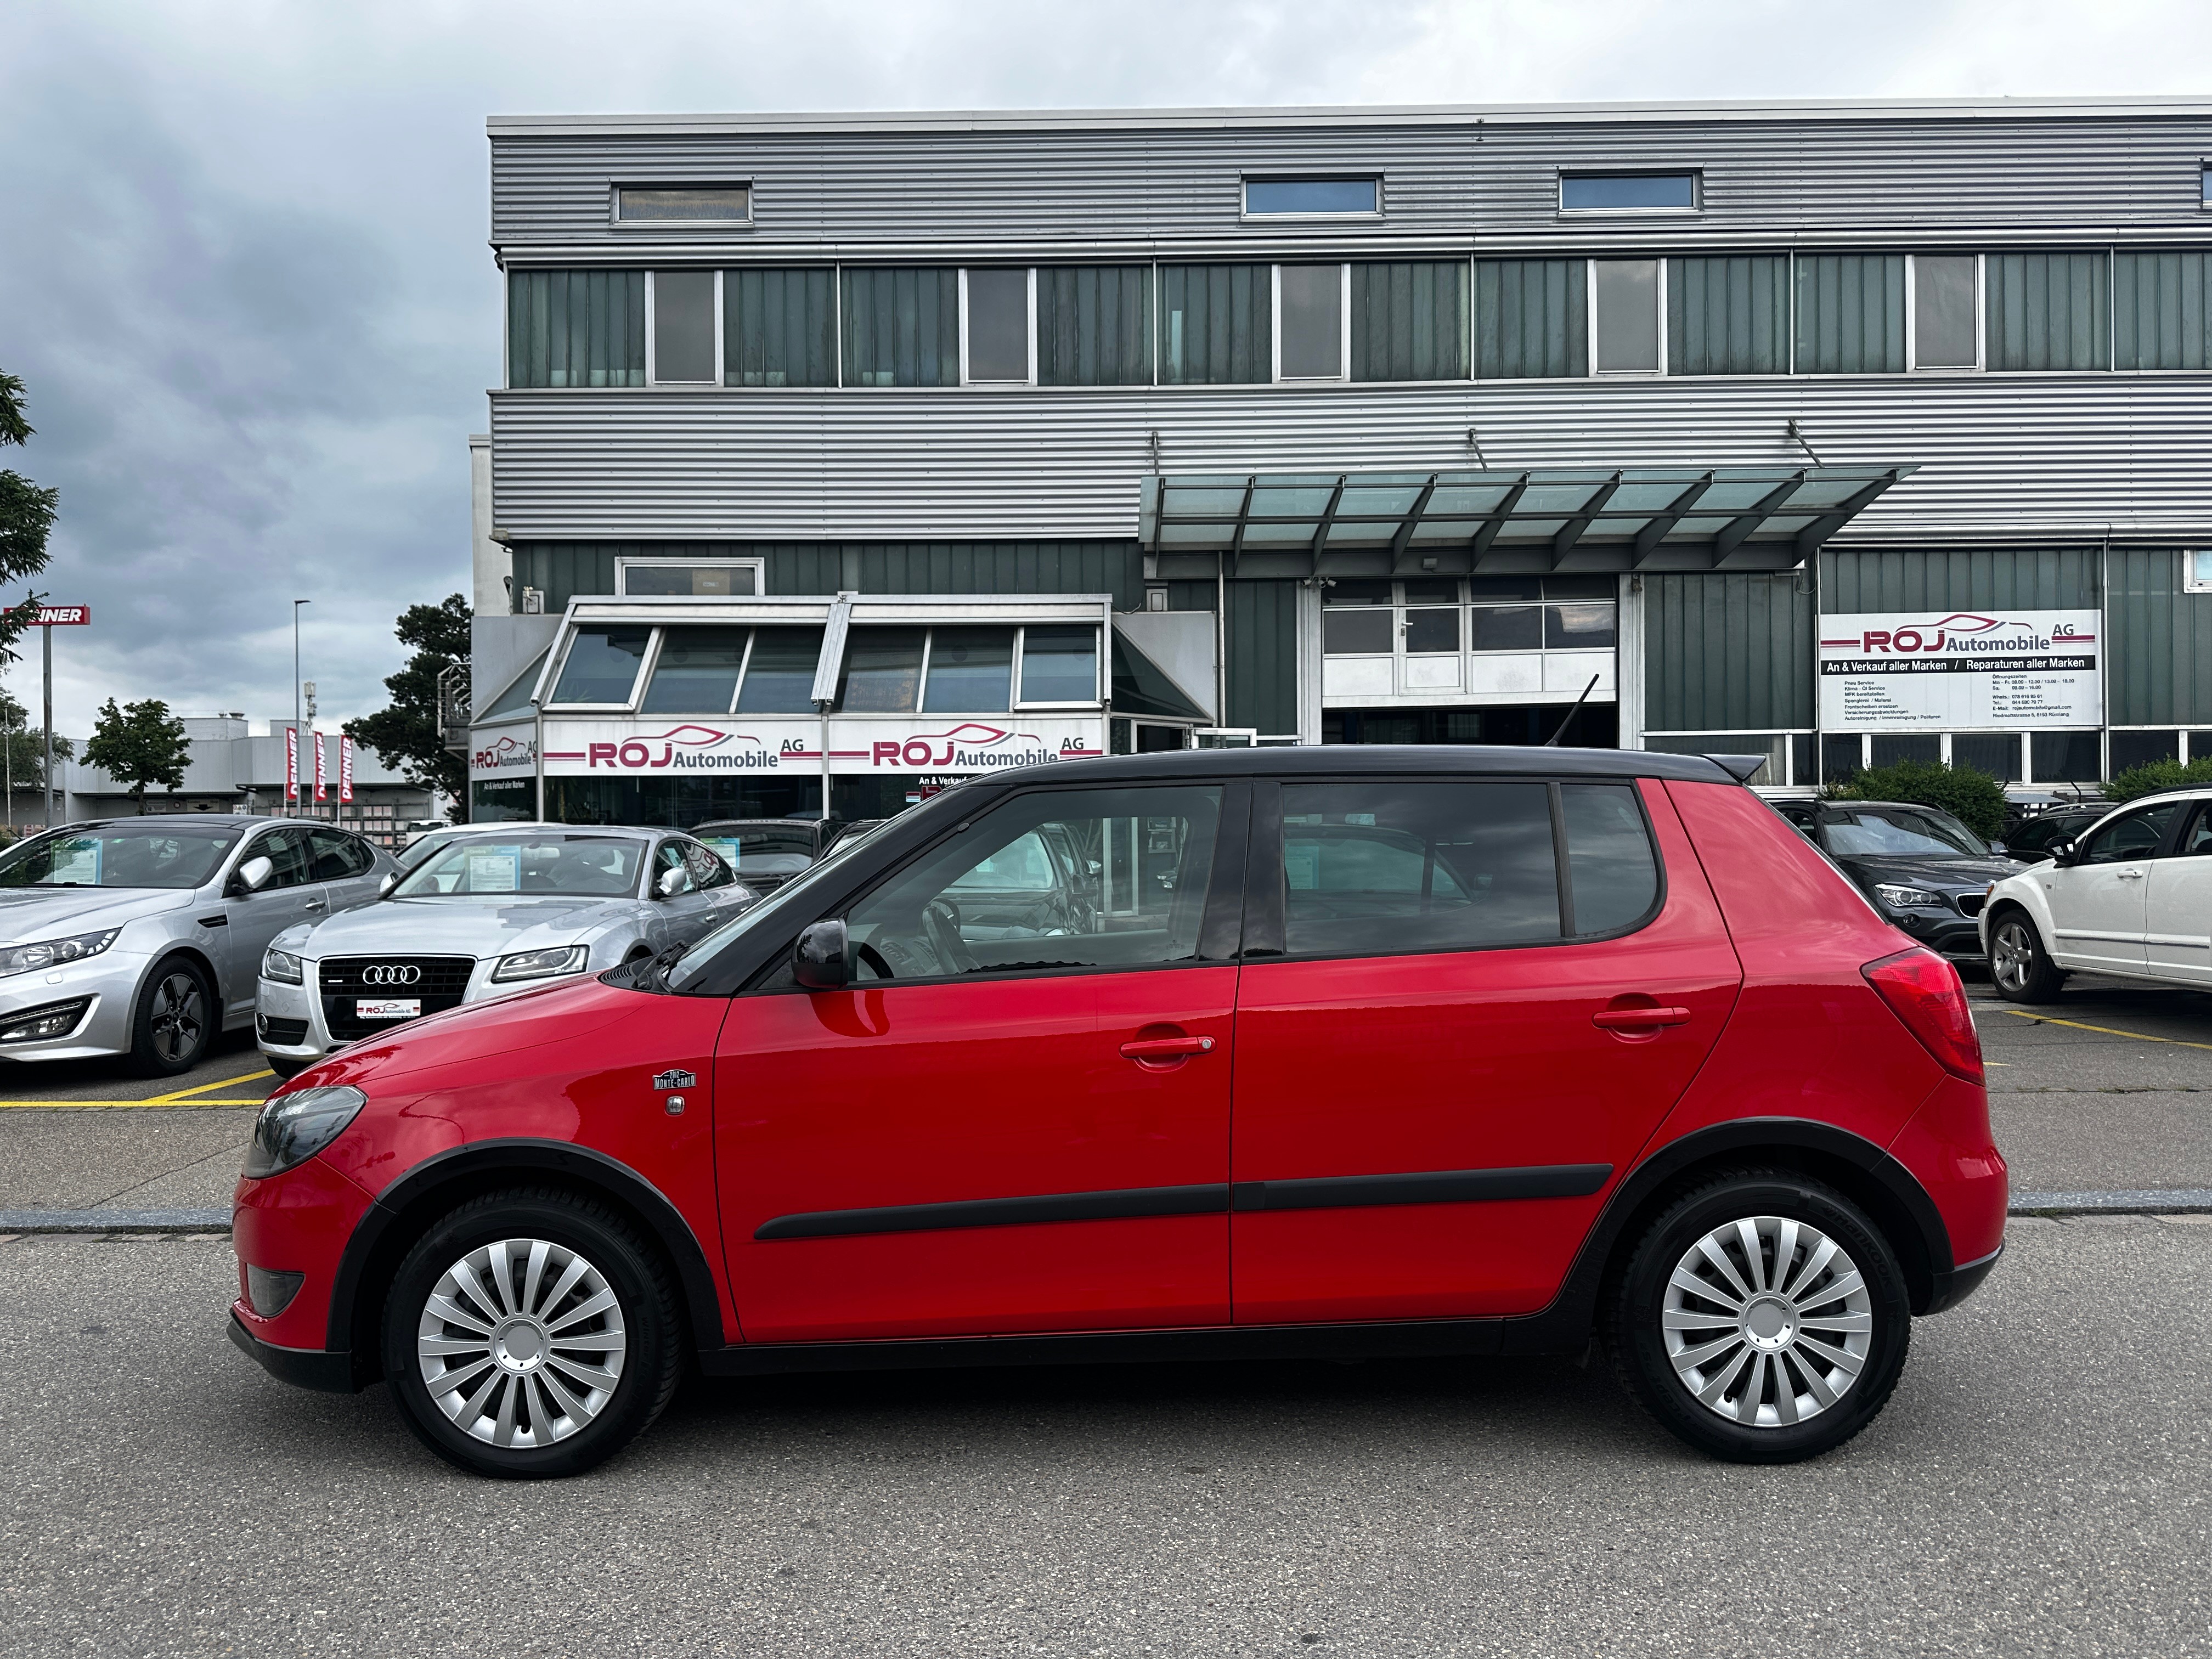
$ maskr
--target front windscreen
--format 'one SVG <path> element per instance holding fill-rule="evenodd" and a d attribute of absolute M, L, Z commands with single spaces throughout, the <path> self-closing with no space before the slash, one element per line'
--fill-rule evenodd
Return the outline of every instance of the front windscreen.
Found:
<path fill-rule="evenodd" d="M 0 887 L 97 887 L 191 889 L 211 879 L 242 832 L 235 827 L 165 821 L 126 823 L 38 837 L 0 854 Z"/>
<path fill-rule="evenodd" d="M 556 832 L 510 837 L 495 835 L 463 837 L 439 850 L 407 875 L 393 890 L 393 897 L 482 896 L 574 896 L 621 897 L 635 896 L 646 842 L 638 839 L 606 836 L 567 835 Z"/>
<path fill-rule="evenodd" d="M 1936 811 L 1886 807 L 1850 809 L 1827 822 L 1827 832 L 1832 848 L 1839 854 L 1868 856 L 1985 857 L 1988 852 L 1960 823 Z"/>
<path fill-rule="evenodd" d="M 769 825 L 718 828 L 709 825 L 696 832 L 697 838 L 720 854 L 740 874 L 791 875 L 805 869 L 813 861 L 815 830 L 811 824 L 801 826 Z"/>

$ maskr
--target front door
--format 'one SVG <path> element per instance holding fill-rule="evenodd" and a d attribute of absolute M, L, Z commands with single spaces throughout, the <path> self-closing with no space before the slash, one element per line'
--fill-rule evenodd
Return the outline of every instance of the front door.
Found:
<path fill-rule="evenodd" d="M 227 1016 L 232 1019 L 252 1012 L 255 1003 L 258 969 L 266 947 L 276 934 L 298 923 L 319 921 L 330 913 L 323 884 L 315 878 L 309 826 L 289 823 L 259 834 L 242 851 L 240 864 L 257 856 L 268 856 L 274 867 L 270 878 L 254 892 L 226 901 L 228 981 L 223 991 Z"/>
<path fill-rule="evenodd" d="M 1624 783 L 1376 779 L 1280 786 L 1279 836 L 1265 798 L 1256 801 L 1247 959 L 1238 1000 L 1232 1188 L 1235 1318 L 1240 1325 L 1528 1313 L 1549 1301 L 1603 1199 L 1695 1073 L 1731 1010 L 1741 973 L 1710 890 L 1664 792 Z M 1279 902 L 1262 896 L 1269 878 L 1280 881 Z"/>
<path fill-rule="evenodd" d="M 2052 957 L 2064 967 L 2141 975 L 2147 971 L 2146 929 L 2148 878 L 2156 855 L 2184 803 L 2169 802 L 2124 814 L 2085 838 L 2075 862 L 2043 872 L 2053 921 Z"/>
<path fill-rule="evenodd" d="M 2153 861 L 2147 882 L 2146 952 L 2148 970 L 2158 977 L 2212 987 L 2212 799 L 2195 804 L 2191 819 L 2164 855 Z"/>
<path fill-rule="evenodd" d="M 734 1000 L 718 1047 L 716 1158 L 729 1275 L 748 1341 L 794 1341 L 1182 1326 L 1227 1322 L 1230 1064 L 1244 791 L 1231 785 L 1031 789 L 1009 797 L 916 854 L 849 908 L 857 980 L 846 990 L 807 993 L 787 983 Z"/>

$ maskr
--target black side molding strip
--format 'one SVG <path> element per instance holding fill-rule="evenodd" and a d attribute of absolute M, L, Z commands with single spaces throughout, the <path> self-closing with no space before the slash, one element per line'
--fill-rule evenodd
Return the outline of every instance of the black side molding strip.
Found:
<path fill-rule="evenodd" d="M 1212 1184 L 1036 1195 L 930 1204 L 795 1213 L 770 1218 L 756 1230 L 754 1239 L 767 1241 L 1067 1222 L 1155 1218 L 1218 1213 L 1584 1197 L 1601 1189 L 1613 1173 L 1612 1164 L 1579 1164 Z"/>
<path fill-rule="evenodd" d="M 1152 1218 L 1224 1212 L 1230 1207 L 1227 1183 L 1085 1192 L 917 1205 L 796 1213 L 771 1218 L 755 1231 L 756 1240 L 821 1237 L 1074 1221 Z"/>
<path fill-rule="evenodd" d="M 1608 1164 L 1535 1166 L 1315 1179 L 1237 1182 L 1232 1187 L 1232 1208 L 1238 1212 L 1279 1211 L 1580 1197 L 1595 1194 L 1610 1179 L 1613 1166 Z"/>

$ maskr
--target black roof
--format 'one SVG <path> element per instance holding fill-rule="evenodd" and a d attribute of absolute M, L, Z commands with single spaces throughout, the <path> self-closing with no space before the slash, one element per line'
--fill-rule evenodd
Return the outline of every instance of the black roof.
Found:
<path fill-rule="evenodd" d="M 1525 745 L 1300 745 L 1167 751 L 1037 764 L 984 775 L 975 781 L 1032 782 L 1051 780 L 1110 782 L 1189 778 L 1291 775 L 1427 775 L 1670 779 L 1705 782 L 1737 782 L 1737 776 L 1713 758 L 1641 750 Z"/>

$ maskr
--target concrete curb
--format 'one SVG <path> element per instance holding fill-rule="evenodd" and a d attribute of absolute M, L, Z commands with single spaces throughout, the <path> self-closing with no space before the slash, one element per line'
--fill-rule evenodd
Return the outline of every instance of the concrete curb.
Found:
<path fill-rule="evenodd" d="M 88 1209 L 0 1211 L 0 1234 L 100 1234 L 119 1232 L 174 1234 L 228 1233 L 231 1230 L 231 1212 L 228 1209 L 185 1209 L 149 1210 Z"/>
<path fill-rule="evenodd" d="M 2008 1215 L 2057 1218 L 2076 1215 L 2191 1214 L 2212 1212 L 2212 1189 L 2136 1189 L 2112 1191 L 2068 1192 L 2016 1192 L 2010 1195 Z"/>

